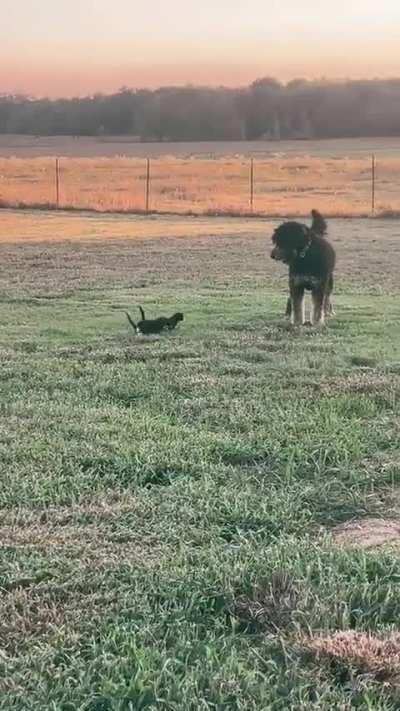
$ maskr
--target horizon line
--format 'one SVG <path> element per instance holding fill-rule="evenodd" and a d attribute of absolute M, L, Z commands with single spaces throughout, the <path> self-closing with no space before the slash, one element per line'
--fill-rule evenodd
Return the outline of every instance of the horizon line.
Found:
<path fill-rule="evenodd" d="M 324 84 L 328 85 L 352 83 L 392 82 L 400 81 L 400 73 L 396 75 L 384 75 L 367 78 L 362 76 L 346 77 L 337 77 L 315 76 L 311 78 L 304 76 L 297 76 L 287 80 L 280 79 L 271 75 L 261 75 L 248 83 L 233 85 L 218 83 L 214 84 L 210 83 L 177 82 L 131 86 L 123 84 L 116 89 L 103 91 L 98 89 L 86 93 L 51 95 L 17 91 L 0 91 L 0 98 L 19 97 L 35 101 L 46 100 L 53 101 L 92 98 L 96 96 L 113 96 L 125 92 L 133 93 L 143 91 L 153 92 L 171 89 L 203 89 L 237 91 L 250 88 L 255 83 L 259 81 L 268 80 L 275 82 L 285 89 L 293 82 L 302 82 L 312 84 Z"/>

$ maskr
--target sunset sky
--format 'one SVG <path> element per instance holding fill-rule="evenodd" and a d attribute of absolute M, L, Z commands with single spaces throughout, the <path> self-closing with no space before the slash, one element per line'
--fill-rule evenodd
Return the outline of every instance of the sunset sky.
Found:
<path fill-rule="evenodd" d="M 113 91 L 124 85 L 138 87 L 188 83 L 239 86 L 265 75 L 274 76 L 284 81 L 301 76 L 338 78 L 400 76 L 400 0 L 286 0 L 119 0 L 1 0 L 0 41 L 0 92 L 21 92 L 35 95 L 66 96 Z"/>

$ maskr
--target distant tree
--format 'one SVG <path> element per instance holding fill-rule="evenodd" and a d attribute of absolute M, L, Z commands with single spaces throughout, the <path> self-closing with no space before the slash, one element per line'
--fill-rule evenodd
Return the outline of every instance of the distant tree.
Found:
<path fill-rule="evenodd" d="M 309 81 L 303 78 L 295 78 L 285 86 L 267 75 L 256 80 L 247 88 L 236 89 L 187 86 L 183 87 L 166 87 L 153 90 L 122 87 L 112 95 L 96 94 L 88 97 L 56 100 L 36 99 L 29 96 L 0 94 L 0 133 L 12 133 L 42 135 L 138 135 L 143 140 L 220 140 L 301 138 L 305 139 L 348 136 L 400 136 L 400 79 L 333 82 L 327 80 Z"/>

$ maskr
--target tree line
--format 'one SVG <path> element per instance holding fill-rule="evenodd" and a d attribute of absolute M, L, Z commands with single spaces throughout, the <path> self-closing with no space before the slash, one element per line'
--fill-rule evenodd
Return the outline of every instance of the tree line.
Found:
<path fill-rule="evenodd" d="M 339 82 L 297 79 L 284 84 L 272 78 L 266 77 L 255 81 L 247 88 L 169 87 L 152 90 L 123 88 L 113 95 L 96 94 L 90 97 L 54 100 L 17 95 L 0 94 L 0 134 L 97 136 L 104 135 L 131 135 L 142 141 L 170 141 L 282 139 L 309 139 L 366 136 L 400 136 L 400 79 L 359 81 L 351 80 Z"/>

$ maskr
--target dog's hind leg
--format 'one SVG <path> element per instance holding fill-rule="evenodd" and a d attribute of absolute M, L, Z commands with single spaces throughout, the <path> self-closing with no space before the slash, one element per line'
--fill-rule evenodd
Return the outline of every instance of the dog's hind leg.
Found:
<path fill-rule="evenodd" d="M 312 312 L 311 323 L 314 325 L 320 325 L 324 323 L 325 316 L 326 296 L 325 292 L 320 289 L 312 291 L 312 305 L 313 303 Z"/>
<path fill-rule="evenodd" d="M 324 310 L 325 316 L 331 316 L 336 315 L 334 311 L 331 297 L 333 289 L 333 275 L 331 274 L 328 281 L 326 294 L 324 300 Z"/>
<path fill-rule="evenodd" d="M 291 287 L 291 299 L 292 303 L 291 314 L 291 323 L 294 325 L 303 325 L 305 321 L 304 287 Z"/>
<path fill-rule="evenodd" d="M 329 317 L 335 315 L 335 314 L 331 300 L 330 296 L 328 295 L 327 294 L 324 300 L 324 311 L 325 317 Z"/>

